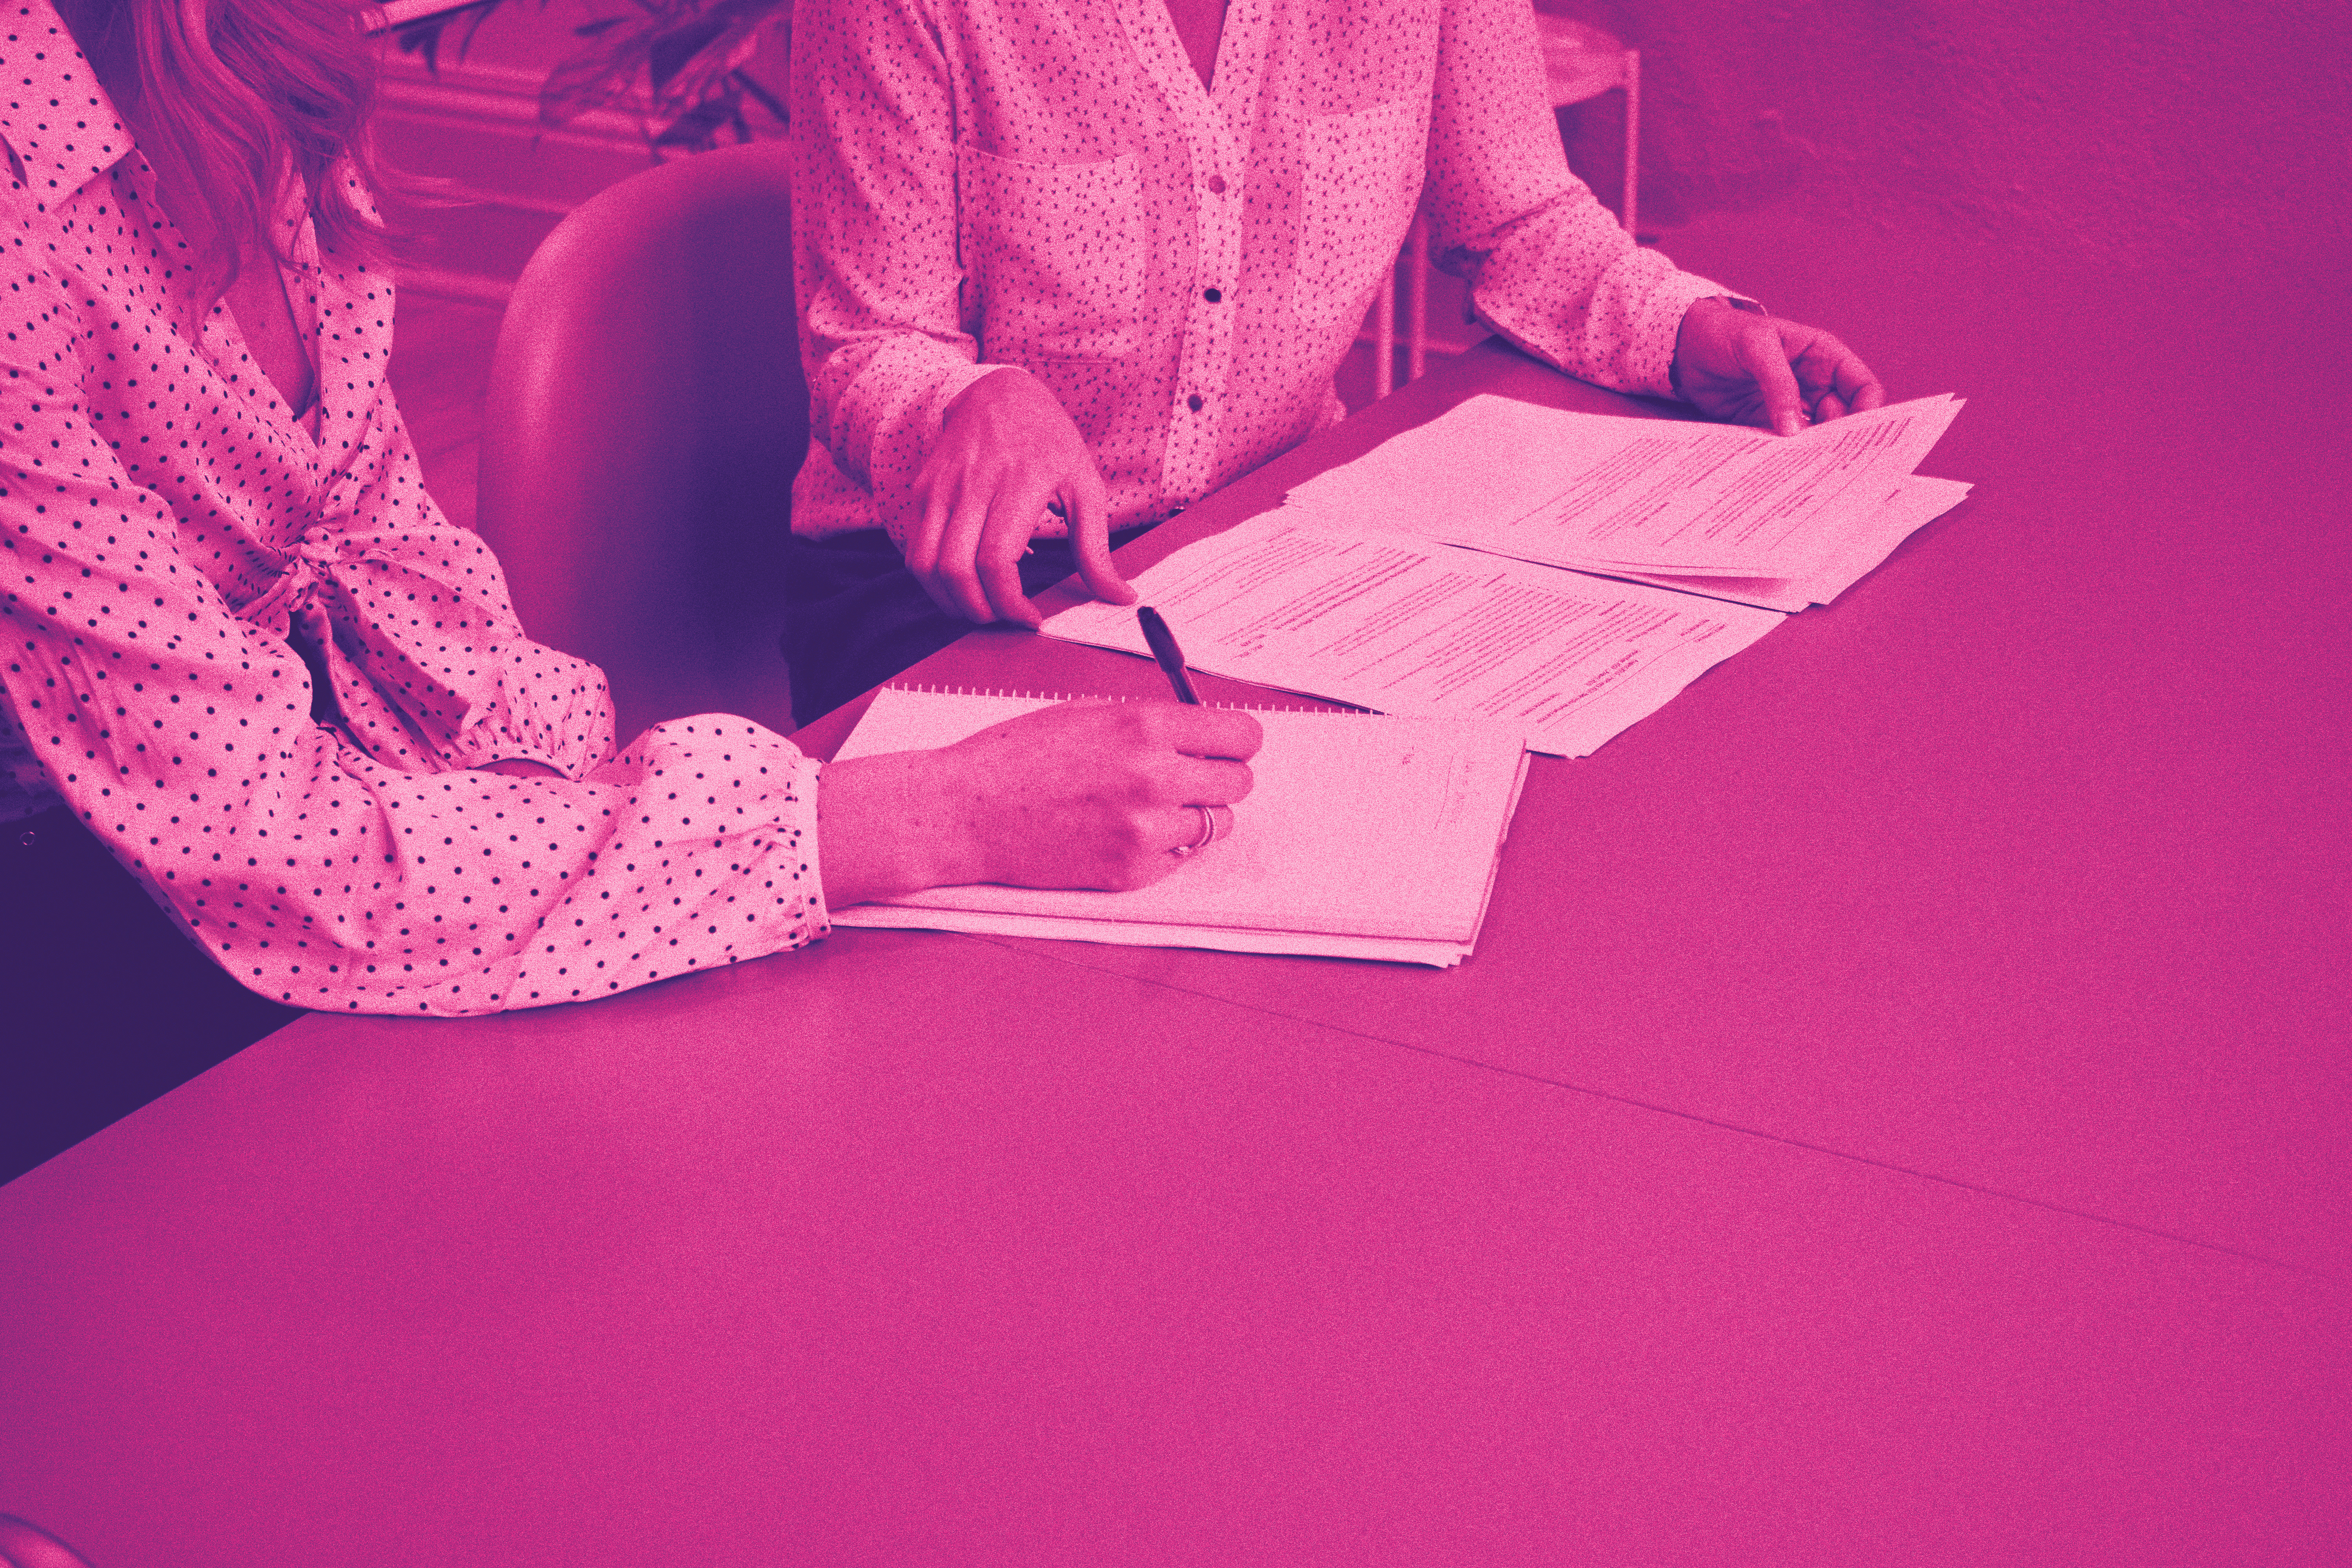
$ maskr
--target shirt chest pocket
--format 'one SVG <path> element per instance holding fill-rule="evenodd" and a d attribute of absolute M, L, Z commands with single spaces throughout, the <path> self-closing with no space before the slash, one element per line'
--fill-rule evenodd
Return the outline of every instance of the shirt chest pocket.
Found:
<path fill-rule="evenodd" d="M 1040 164 L 997 157 L 967 146 L 959 149 L 961 238 L 965 273 L 977 286 L 982 357 L 998 363 L 1015 357 L 1116 359 L 1136 352 L 1147 314 L 1140 156 L 1133 154 L 1091 163 Z"/>
<path fill-rule="evenodd" d="M 1301 146 L 1301 224 L 1295 279 L 1295 310 L 1301 320 L 1317 328 L 1359 321 L 1402 247 L 1423 186 L 1426 97 L 1406 96 L 1350 114 L 1315 117 L 1307 122 Z"/>

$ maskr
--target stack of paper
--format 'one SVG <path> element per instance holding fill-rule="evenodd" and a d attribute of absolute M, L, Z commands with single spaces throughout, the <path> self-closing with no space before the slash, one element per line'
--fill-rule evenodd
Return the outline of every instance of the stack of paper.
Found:
<path fill-rule="evenodd" d="M 832 911 L 835 925 L 931 929 L 1248 952 L 1360 957 L 1450 966 L 1470 953 L 1486 906 L 1500 848 L 1525 776 L 1526 755 L 1515 732 L 1490 724 L 1339 713 L 1260 711 L 1265 744 L 1251 763 L 1255 786 L 1235 808 L 1234 832 L 1182 861 L 1165 880 L 1129 892 L 1053 891 L 995 886 L 949 888 Z M 1055 699 L 883 689 L 839 752 L 841 759 L 946 745 Z"/>
<path fill-rule="evenodd" d="M 1912 474 L 1874 510 L 1845 531 L 1834 554 L 1810 576 L 1793 579 L 1753 578 L 1649 574 L 1627 572 L 1613 576 L 1790 613 L 1830 603 L 1883 563 L 1908 535 L 1965 499 L 1972 487 L 1964 482 Z"/>
<path fill-rule="evenodd" d="M 1911 472 L 1962 405 L 1947 395 L 1849 416 L 1786 438 L 1736 426 L 1576 414 L 1483 395 L 1294 489 L 1281 510 L 1184 548 L 1132 580 L 1177 630 L 1191 663 L 1204 670 L 1392 713 L 1475 717 L 1520 726 L 1533 750 L 1580 757 L 1657 709 L 1711 665 L 1755 642 L 1790 612 L 1829 602 L 1879 564 L 1912 531 L 1966 496 L 1969 486 Z M 1149 651 L 1130 615 L 1065 586 L 1045 598 L 1046 635 L 1143 655 Z"/>
<path fill-rule="evenodd" d="M 1287 507 L 1188 546 L 1131 579 L 1136 589 L 1176 627 L 1189 663 L 1200 669 L 1395 714 L 1487 720 L 1514 728 L 1535 751 L 1581 757 L 1661 706 L 1706 669 L 1782 624 L 1780 614 L 1496 556 L 1402 532 L 1379 531 Z M 1140 654 L 1149 652 L 1132 610 L 1088 599 L 1066 584 L 1041 599 L 1046 635 Z"/>
<path fill-rule="evenodd" d="M 1483 395 L 1290 492 L 1288 507 L 1317 521 L 1402 531 L 1513 558 L 1681 587 L 1685 577 L 1775 586 L 1720 595 L 1789 608 L 1828 600 L 1881 561 L 1906 533 L 1966 494 L 1948 481 L 1914 479 L 1913 471 L 1962 405 L 1950 396 L 1915 400 L 1820 425 L 1788 438 L 1740 426 L 1576 414 Z"/>

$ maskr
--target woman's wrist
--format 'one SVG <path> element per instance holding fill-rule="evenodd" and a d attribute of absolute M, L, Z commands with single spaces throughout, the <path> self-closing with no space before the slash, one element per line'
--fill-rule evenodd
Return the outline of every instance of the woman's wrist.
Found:
<path fill-rule="evenodd" d="M 972 835 L 943 778 L 942 752 L 917 751 L 883 754 L 824 764 L 820 772 L 817 811 L 824 891 L 828 907 L 838 907 L 936 887 L 977 880 Z"/>

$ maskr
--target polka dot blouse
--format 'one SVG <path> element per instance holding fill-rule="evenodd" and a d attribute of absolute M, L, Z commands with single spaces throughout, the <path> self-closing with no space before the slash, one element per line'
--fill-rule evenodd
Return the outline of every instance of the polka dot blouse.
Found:
<path fill-rule="evenodd" d="M 597 668 L 529 641 L 516 623 L 498 563 L 476 535 L 448 524 L 421 486 L 418 460 L 384 379 L 394 302 L 384 276 L 320 250 L 298 205 L 289 295 L 316 369 L 319 405 L 309 427 L 285 406 L 225 308 L 194 297 L 184 239 L 156 205 L 152 175 L 47 5 L 16 0 L 0 26 L 0 125 L 11 174 L 0 238 L 0 819 L 67 803 L 214 958 L 252 990 L 303 1007 L 456 1016 L 585 998 L 802 944 L 825 932 L 814 843 L 815 764 L 749 721 L 715 715 L 659 725 L 615 754 L 605 683 Z M 561 778 L 516 778 L 471 770 L 505 758 L 541 763 Z"/>
<path fill-rule="evenodd" d="M 1331 380 L 1420 206 L 1426 205 L 1437 264 L 1468 279 L 1482 321 L 1564 371 L 1618 389 L 1664 395 L 1683 310 L 1718 288 L 1637 247 L 1568 169 L 1547 96 L 1529 0 L 1229 0 L 1210 89 L 1192 66 L 1161 0 L 798 0 L 792 41 L 797 279 L 817 438 L 794 493 L 793 528 L 813 536 L 881 524 L 903 541 L 910 489 L 951 399 L 992 365 L 1024 366 L 1054 392 L 1091 446 L 1120 526 L 1160 518 L 1284 451 L 1341 413 Z"/>

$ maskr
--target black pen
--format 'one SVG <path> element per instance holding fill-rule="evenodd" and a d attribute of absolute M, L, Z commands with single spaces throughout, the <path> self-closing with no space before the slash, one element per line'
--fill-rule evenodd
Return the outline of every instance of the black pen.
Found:
<path fill-rule="evenodd" d="M 1138 620 L 1153 655 L 1168 679 L 1179 701 L 1200 706 L 1200 700 L 1190 681 L 1183 655 L 1167 624 L 1152 607 L 1146 605 L 1138 608 Z"/>

